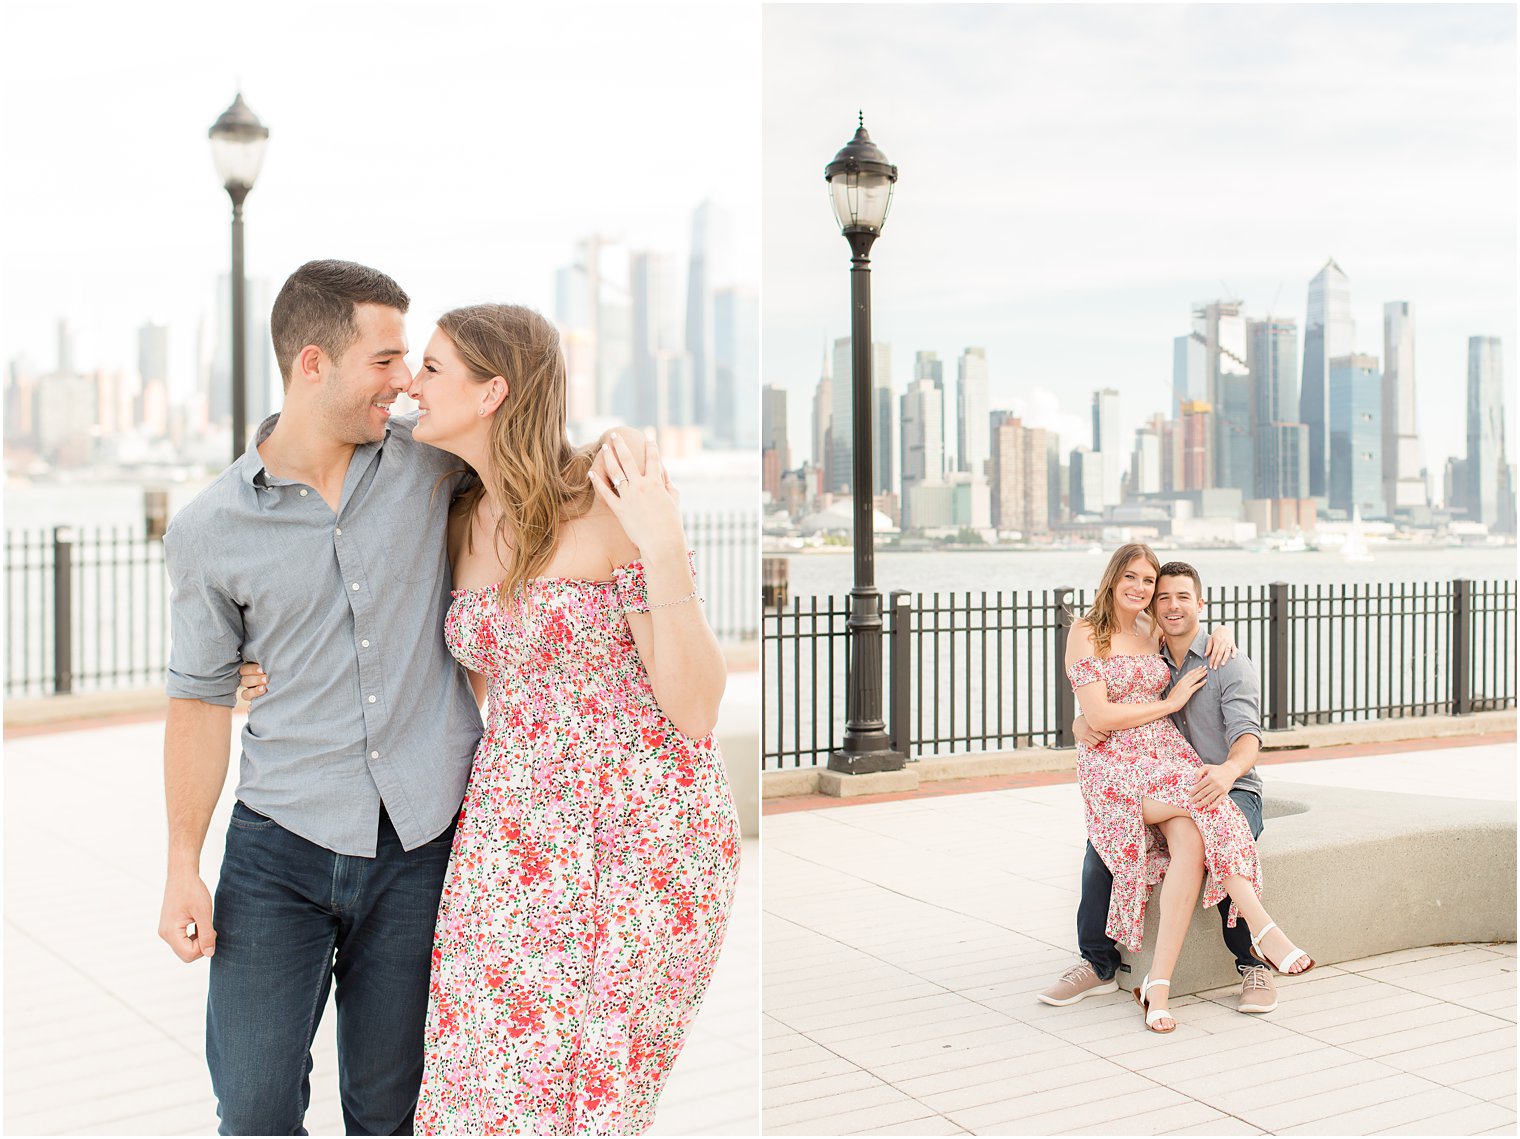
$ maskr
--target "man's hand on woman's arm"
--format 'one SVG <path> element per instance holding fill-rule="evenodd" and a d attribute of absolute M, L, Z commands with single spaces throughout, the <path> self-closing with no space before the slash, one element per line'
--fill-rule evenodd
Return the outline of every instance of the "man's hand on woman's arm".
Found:
<path fill-rule="evenodd" d="M 1107 740 L 1109 733 L 1095 729 L 1088 722 L 1085 716 L 1079 715 L 1073 723 L 1072 730 L 1074 738 L 1080 746 L 1093 747 L 1099 746 Z"/>

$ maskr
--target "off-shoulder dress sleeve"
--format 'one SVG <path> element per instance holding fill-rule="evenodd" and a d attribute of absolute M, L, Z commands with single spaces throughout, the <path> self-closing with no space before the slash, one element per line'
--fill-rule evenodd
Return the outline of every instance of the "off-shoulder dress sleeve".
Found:
<path fill-rule="evenodd" d="M 650 611 L 644 565 L 640 558 L 617 568 L 613 570 L 619 606 L 624 613 L 646 613 Z M 695 582 L 696 576 L 694 551 L 688 550 L 688 564 Z"/>
<path fill-rule="evenodd" d="M 1095 657 L 1085 657 L 1072 664 L 1067 671 L 1068 677 L 1074 689 L 1096 682 L 1103 682 L 1105 678 L 1102 673 L 1100 661 Z"/>

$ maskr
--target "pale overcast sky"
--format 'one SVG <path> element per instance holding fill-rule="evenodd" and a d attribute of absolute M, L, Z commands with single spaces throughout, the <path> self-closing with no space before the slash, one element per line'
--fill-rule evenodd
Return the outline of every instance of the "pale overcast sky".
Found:
<path fill-rule="evenodd" d="M 23 351 L 42 367 L 53 366 L 55 320 L 68 315 L 78 329 L 80 365 L 136 367 L 136 328 L 150 317 L 171 322 L 174 385 L 188 380 L 195 319 L 213 306 L 213 280 L 229 265 L 229 202 L 214 173 L 206 132 L 239 89 L 271 131 L 265 165 L 245 208 L 249 275 L 268 277 L 274 290 L 299 263 L 318 256 L 354 259 L 391 272 L 414 299 L 409 337 L 419 353 L 437 314 L 460 302 L 512 299 L 553 312 L 553 270 L 571 261 L 575 239 L 596 232 L 677 256 L 682 291 L 692 209 L 714 195 L 734 216 L 734 277 L 758 281 L 759 9 L 754 5 L 560 5 L 438 2 L 82 3 L 6 3 L 6 64 L 0 75 L 5 167 L 0 214 L 0 363 Z"/>
<path fill-rule="evenodd" d="M 1090 442 L 1091 392 L 1119 388 L 1125 435 L 1169 399 L 1173 337 L 1187 333 L 1191 303 L 1229 296 L 1244 300 L 1249 314 L 1295 316 L 1302 332 L 1308 282 L 1330 256 L 1349 274 L 1358 350 L 1382 357 L 1382 303 L 1404 299 L 1415 303 L 1418 404 L 1428 465 L 1465 450 L 1466 338 L 1494 334 L 1504 340 L 1511 456 L 1515 456 L 1516 164 L 1515 8 L 1511 5 L 1109 6 L 1052 5 L 769 5 L 763 13 L 764 87 L 763 382 L 787 386 L 793 454 L 810 451 L 810 402 L 825 343 L 849 334 L 848 250 L 831 217 L 822 170 L 865 112 L 867 130 L 901 171 L 891 214 L 873 253 L 875 338 L 891 342 L 895 388 L 910 381 L 915 350 L 937 350 L 953 390 L 955 359 L 967 344 L 987 347 L 993 406 L 1025 411 L 1029 422 L 1061 429 L 1065 448 Z"/>

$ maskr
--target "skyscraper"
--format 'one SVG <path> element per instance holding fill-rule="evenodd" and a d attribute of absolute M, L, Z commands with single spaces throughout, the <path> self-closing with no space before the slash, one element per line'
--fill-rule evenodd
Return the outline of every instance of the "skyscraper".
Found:
<path fill-rule="evenodd" d="M 630 422 L 651 425 L 658 429 L 690 422 L 685 408 L 672 408 L 671 394 L 662 379 L 657 357 L 660 352 L 676 349 L 674 293 L 674 268 L 666 254 L 649 251 L 638 251 L 631 254 L 629 264 L 631 312 L 630 347 L 633 380 Z"/>
<path fill-rule="evenodd" d="M 774 385 L 766 385 L 761 392 L 761 441 L 763 489 L 775 499 L 779 497 L 780 474 L 791 468 L 791 457 L 788 436 L 787 409 L 787 389 Z"/>
<path fill-rule="evenodd" d="M 922 377 L 912 380 L 901 400 L 901 458 L 902 480 L 905 487 L 910 482 L 938 482 L 943 480 L 944 472 L 942 405 L 941 393 L 931 379 Z"/>
<path fill-rule="evenodd" d="M 939 417 L 942 435 L 940 447 L 944 472 L 957 469 L 953 451 L 956 440 L 953 433 L 948 432 L 952 409 L 947 399 L 947 391 L 944 376 L 944 365 L 935 351 L 919 350 L 915 355 L 913 380 L 928 379 L 933 383 L 939 398 Z"/>
<path fill-rule="evenodd" d="M 1414 316 L 1412 303 L 1395 300 L 1384 304 L 1384 358 L 1382 404 L 1384 500 L 1390 513 L 1427 504 L 1427 491 L 1422 473 L 1423 463 L 1416 425 Z"/>
<path fill-rule="evenodd" d="M 1354 354 L 1330 360 L 1330 467 L 1328 477 L 1329 505 L 1350 515 L 1358 508 L 1363 518 L 1381 518 L 1387 513 L 1383 498 L 1382 425 L 1382 378 L 1376 357 Z"/>
<path fill-rule="evenodd" d="M 1188 402 L 1205 401 L 1209 398 L 1208 391 L 1206 357 L 1206 341 L 1203 335 L 1197 332 L 1174 338 L 1172 407 L 1170 413 L 1172 418 L 1179 418 L 1181 405 Z"/>
<path fill-rule="evenodd" d="M 1501 492 L 1508 482 L 1505 432 L 1504 391 L 1502 373 L 1501 341 L 1498 337 L 1472 336 L 1468 343 L 1466 493 L 1465 502 L 1469 517 L 1495 527 L 1501 520 Z"/>
<path fill-rule="evenodd" d="M 138 329 L 138 378 L 137 397 L 130 421 L 144 428 L 150 436 L 162 434 L 165 411 L 156 406 L 165 402 L 167 396 L 169 341 L 167 326 L 149 321 Z M 150 415 L 150 398 L 155 404 Z"/>
<path fill-rule="evenodd" d="M 758 439 L 754 411 L 759 383 L 759 306 L 757 292 L 748 286 L 730 285 L 716 289 L 714 296 L 714 396 L 715 410 L 712 433 L 720 443 L 752 453 Z"/>
<path fill-rule="evenodd" d="M 1253 398 L 1252 422 L 1256 448 L 1251 496 L 1264 500 L 1309 498 L 1308 487 L 1300 481 L 1300 474 L 1307 474 L 1307 456 L 1302 453 L 1308 433 L 1297 420 L 1300 402 L 1298 388 L 1298 339 L 1296 322 L 1288 318 L 1271 317 L 1249 323 L 1247 357 Z"/>
<path fill-rule="evenodd" d="M 1049 447 L 1046 430 L 1025 428 L 1010 412 L 994 412 L 991 416 L 992 473 L 991 488 L 991 525 L 997 529 L 1028 534 L 1049 531 Z"/>
<path fill-rule="evenodd" d="M 1162 457 L 1160 415 L 1155 421 L 1140 428 L 1135 433 L 1130 472 L 1130 493 L 1134 496 L 1159 494 L 1162 489 Z"/>
<path fill-rule="evenodd" d="M 78 365 L 76 349 L 76 332 L 67 318 L 60 318 L 57 323 L 56 332 L 56 349 L 57 363 L 56 372 L 62 374 L 71 374 L 76 372 Z"/>
<path fill-rule="evenodd" d="M 927 524 L 915 508 L 919 500 L 916 487 L 944 485 L 945 473 L 943 446 L 943 393 L 929 376 L 919 376 L 911 382 L 901 400 L 901 524 L 904 529 L 919 529 Z"/>
<path fill-rule="evenodd" d="M 641 378 L 636 350 L 635 299 L 642 301 L 643 334 L 653 340 L 647 345 L 650 356 L 659 352 L 659 310 L 662 304 L 656 279 L 658 266 L 646 261 L 643 297 L 635 298 L 632 288 L 633 258 L 621 242 L 594 233 L 575 242 L 574 263 L 557 271 L 555 321 L 566 344 L 571 424 L 606 419 L 656 423 L 663 402 L 668 422 L 681 423 L 679 400 L 650 391 L 655 382 L 647 371 Z M 653 407 L 643 403 L 653 395 Z"/>
<path fill-rule="evenodd" d="M 810 459 L 815 468 L 826 476 L 829 462 L 829 440 L 832 415 L 832 384 L 828 353 L 824 352 L 820 376 L 817 382 L 812 400 L 811 449 Z M 823 486 L 828 487 L 829 483 L 825 482 Z"/>
<path fill-rule="evenodd" d="M 1116 389 L 1108 388 L 1094 392 L 1092 406 L 1092 449 L 1101 470 L 1101 501 L 1104 506 L 1117 506 L 1122 500 L 1122 478 L 1125 460 L 1125 451 L 1119 437 L 1119 394 Z"/>
<path fill-rule="evenodd" d="M 1253 449 L 1250 430 L 1251 408 L 1246 321 L 1242 313 L 1243 303 L 1238 300 L 1219 300 L 1195 305 L 1192 314 L 1192 343 L 1202 346 L 1204 395 L 1189 402 L 1207 402 L 1212 409 L 1210 451 L 1213 466 L 1206 476 L 1210 486 L 1232 486 L 1249 493 L 1253 474 Z"/>
<path fill-rule="evenodd" d="M 1210 474 L 1212 468 L 1210 447 L 1212 436 L 1212 409 L 1208 403 L 1196 401 L 1182 405 L 1183 463 L 1183 490 L 1195 490 L 1208 489 L 1213 485 Z"/>
<path fill-rule="evenodd" d="M 1328 493 L 1329 373 L 1329 360 L 1350 356 L 1354 351 L 1354 324 L 1352 319 L 1348 277 L 1331 258 L 1309 284 L 1299 419 L 1308 429 L 1309 453 L 1309 496 L 1322 497 Z"/>
<path fill-rule="evenodd" d="M 1069 509 L 1073 518 L 1085 514 L 1103 514 L 1102 468 L 1097 456 L 1086 446 L 1078 446 L 1069 453 Z"/>
<path fill-rule="evenodd" d="M 697 206 L 693 216 L 686 299 L 686 349 L 691 358 L 693 422 L 704 427 L 711 427 L 714 414 L 713 397 L 716 363 L 714 352 L 714 292 L 719 285 L 728 283 L 729 222 L 726 211 L 710 199 Z"/>
<path fill-rule="evenodd" d="M 853 493 L 853 370 L 851 337 L 843 337 L 834 341 L 829 484 L 825 488 L 836 493 Z M 891 387 L 891 353 L 889 343 L 875 342 L 872 353 L 873 384 L 875 388 Z M 871 397 L 871 414 L 877 418 L 873 422 L 873 441 L 876 447 L 873 463 L 880 458 L 879 406 L 874 391 Z"/>
<path fill-rule="evenodd" d="M 890 385 L 890 373 L 885 383 L 877 376 L 873 396 L 873 421 L 872 436 L 873 458 L 873 495 L 892 494 L 898 491 L 897 463 L 898 437 L 896 400 Z"/>
<path fill-rule="evenodd" d="M 245 291 L 246 321 L 245 423 L 252 434 L 276 406 L 275 386 L 283 387 L 274 357 L 269 324 L 271 305 L 269 282 L 263 278 L 248 278 Z M 217 279 L 213 354 L 211 366 L 210 419 L 215 424 L 230 422 L 232 405 L 231 284 L 230 274 L 221 274 Z"/>
<path fill-rule="evenodd" d="M 957 417 L 957 469 L 985 478 L 987 463 L 990 457 L 989 382 L 989 374 L 985 348 L 968 346 L 958 360 Z"/>
<path fill-rule="evenodd" d="M 149 321 L 138 329 L 138 370 L 141 380 L 145 383 L 154 379 L 168 381 L 168 326 Z"/>

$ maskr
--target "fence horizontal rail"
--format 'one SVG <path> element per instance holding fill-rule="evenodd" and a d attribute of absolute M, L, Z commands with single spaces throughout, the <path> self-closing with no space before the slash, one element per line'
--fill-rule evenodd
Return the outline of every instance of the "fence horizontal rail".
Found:
<path fill-rule="evenodd" d="M 44 530 L 7 530 L 5 536 L 6 643 L 4 692 L 7 697 L 40 696 L 162 684 L 169 656 L 169 588 L 164 568 L 162 542 L 139 527 L 58 527 Z M 690 512 L 682 518 L 687 540 L 695 555 L 699 589 L 706 600 L 705 614 L 719 639 L 752 640 L 757 636 L 760 575 L 758 512 Z"/>
<path fill-rule="evenodd" d="M 1204 627 L 1226 624 L 1260 675 L 1263 723 L 1268 728 L 1516 707 L 1516 581 L 1449 581 L 1298 586 L 1282 583 L 1208 591 Z M 885 695 L 894 747 L 910 757 L 1070 744 L 1071 690 L 1064 671 L 1065 628 L 1092 600 L 1084 589 L 1038 591 L 892 594 L 887 598 L 884 658 L 899 664 L 887 670 Z M 768 770 L 824 764 L 844 736 L 849 650 L 847 598 L 814 597 L 766 607 L 761 615 L 762 703 L 762 766 Z"/>

